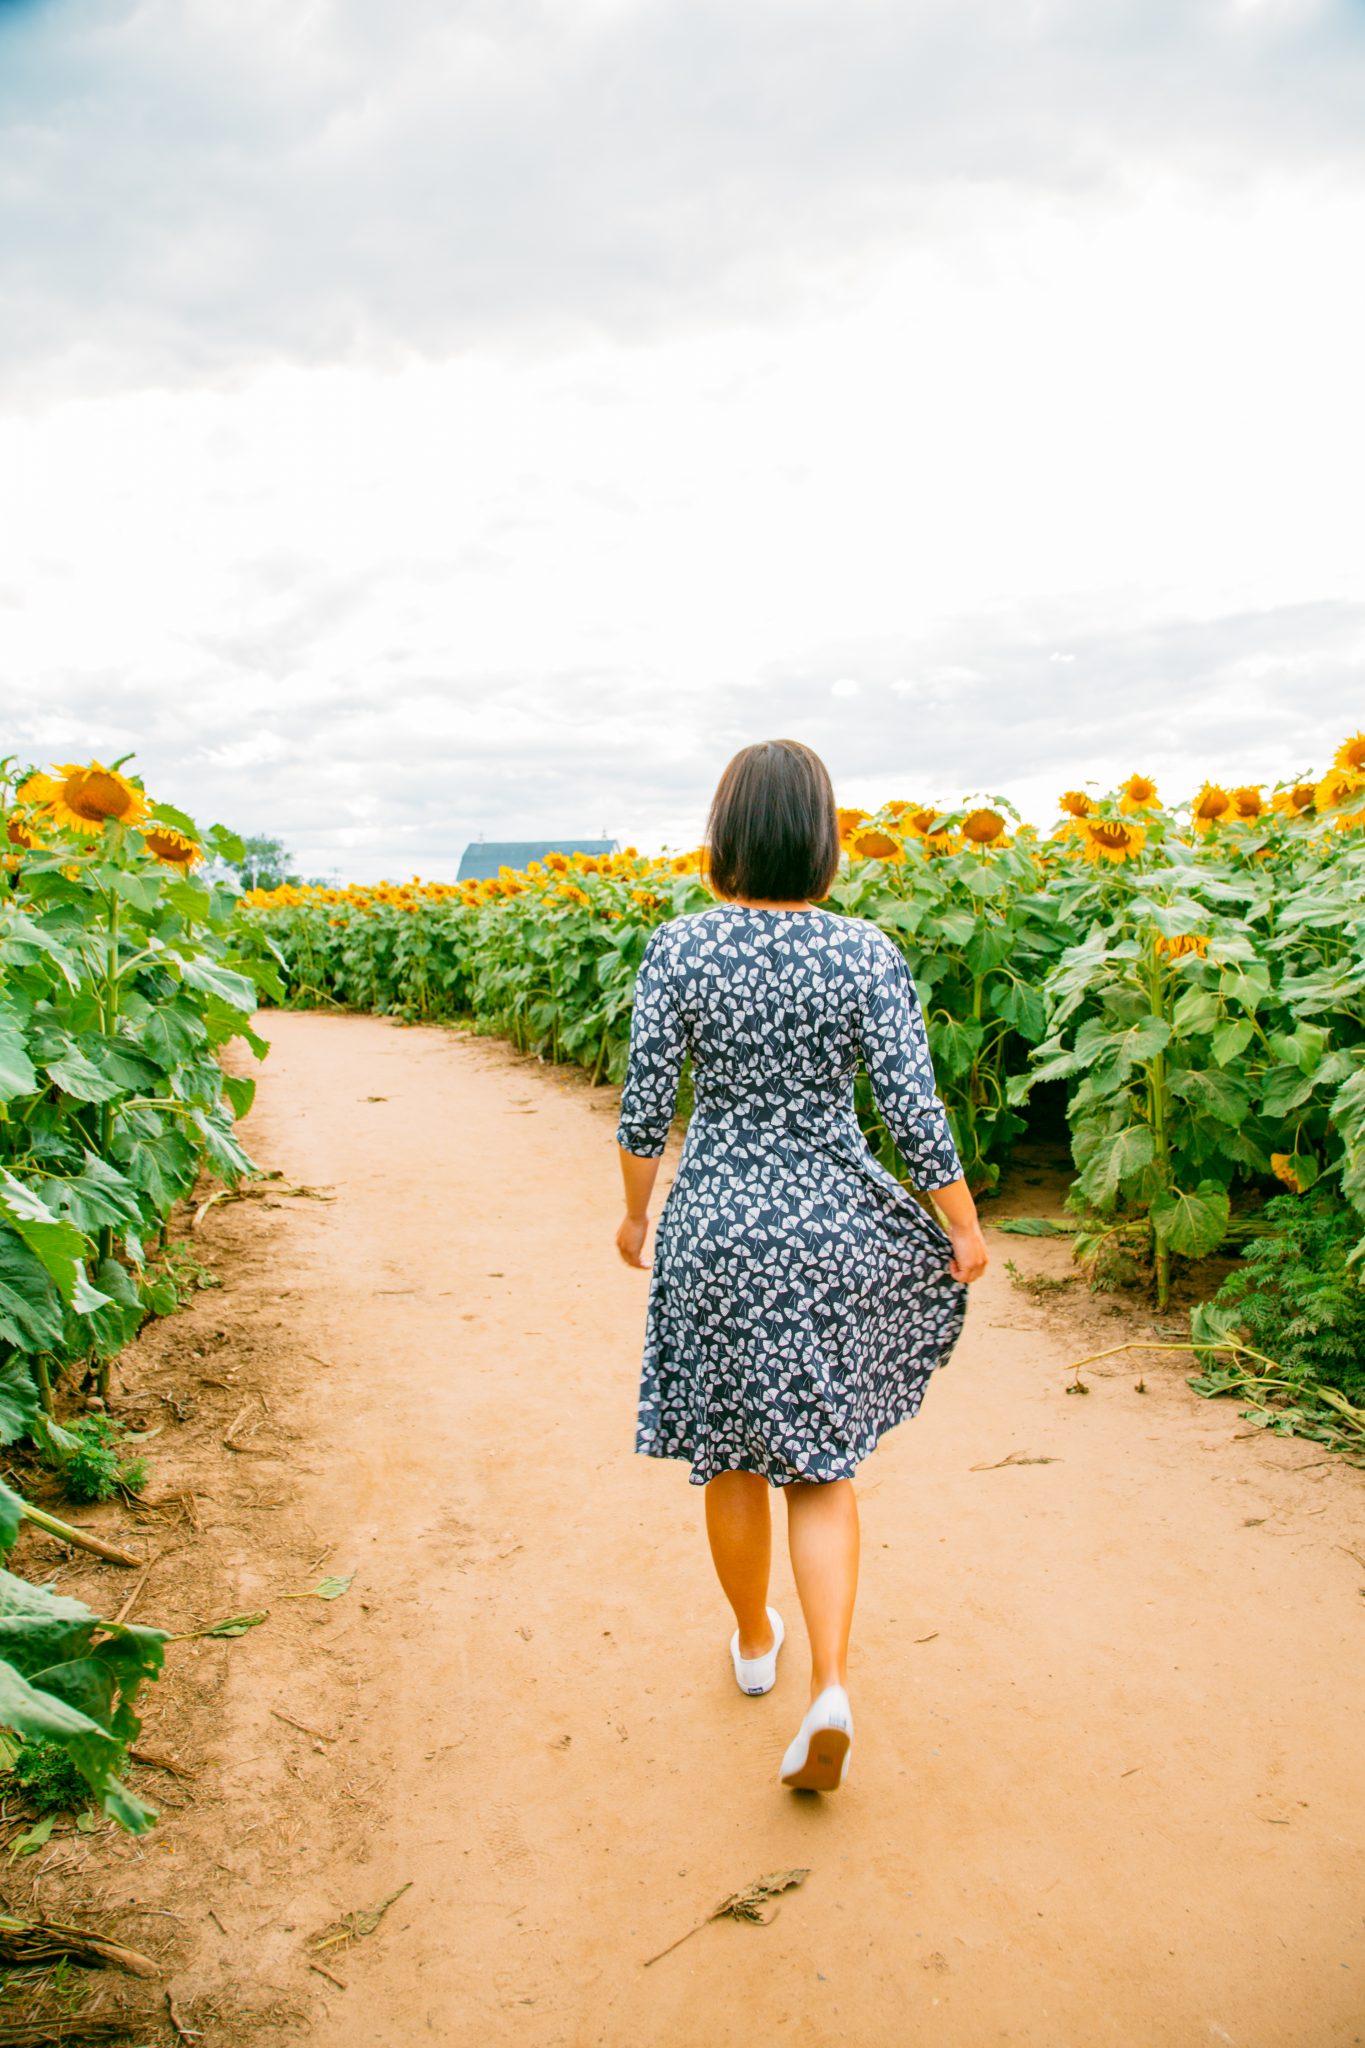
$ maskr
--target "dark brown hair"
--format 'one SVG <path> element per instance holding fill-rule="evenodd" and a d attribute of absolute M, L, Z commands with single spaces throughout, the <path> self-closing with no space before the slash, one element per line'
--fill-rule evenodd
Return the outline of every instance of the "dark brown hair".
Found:
<path fill-rule="evenodd" d="M 782 901 L 803 899 L 815 902 L 827 895 L 837 875 L 840 852 L 838 820 L 832 784 L 824 763 L 810 748 L 795 740 L 775 739 L 742 748 L 727 764 L 712 800 L 705 833 L 711 887 L 719 897 Z"/>

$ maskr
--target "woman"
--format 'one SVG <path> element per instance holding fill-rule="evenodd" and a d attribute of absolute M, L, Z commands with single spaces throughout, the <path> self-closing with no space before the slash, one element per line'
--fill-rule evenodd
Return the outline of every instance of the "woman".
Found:
<path fill-rule="evenodd" d="M 965 1319 L 966 1285 L 984 1272 L 988 1255 L 935 1082 L 917 995 L 900 950 L 879 926 L 816 906 L 838 874 L 839 826 L 830 778 L 820 758 L 798 741 L 776 740 L 744 747 L 725 768 L 708 816 L 709 878 L 719 903 L 654 930 L 639 966 L 618 1131 L 627 1212 L 615 1239 L 623 1261 L 641 1269 L 652 1190 L 672 1119 L 684 1053 L 691 1052 L 695 1103 L 675 1178 L 660 1213 L 648 1295 L 636 1451 L 691 1461 L 690 1482 L 705 1486 L 706 1524 L 716 1572 L 738 1623 L 729 1645 L 737 1681 L 747 1694 L 771 1690 L 785 1628 L 767 1599 L 771 1546 L 769 1486 L 785 1489 L 791 1561 L 811 1649 L 810 1705 L 780 1767 L 783 1785 L 830 1791 L 845 1781 L 853 1727 L 846 1663 L 859 1560 L 859 1527 L 851 1476 L 885 1431 L 918 1411 L 929 1375 L 948 1358 Z M 920 1190 L 933 1197 L 946 1229 L 872 1156 L 854 1114 L 854 1074 L 861 1053 L 881 1112 Z"/>

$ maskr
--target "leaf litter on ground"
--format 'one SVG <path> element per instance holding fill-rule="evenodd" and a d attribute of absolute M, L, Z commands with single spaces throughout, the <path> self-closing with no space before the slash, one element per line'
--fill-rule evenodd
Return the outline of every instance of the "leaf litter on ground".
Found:
<path fill-rule="evenodd" d="M 771 1911 L 763 1911 L 764 1905 L 782 1892 L 803 1883 L 810 1874 L 810 1867 L 773 1872 L 755 1880 L 748 1886 L 724 1899 L 706 1919 L 690 1929 L 665 1948 L 645 1961 L 644 1968 L 660 1959 L 712 1921 L 724 1916 L 766 1926 L 775 1916 L 779 1908 L 774 1904 Z"/>

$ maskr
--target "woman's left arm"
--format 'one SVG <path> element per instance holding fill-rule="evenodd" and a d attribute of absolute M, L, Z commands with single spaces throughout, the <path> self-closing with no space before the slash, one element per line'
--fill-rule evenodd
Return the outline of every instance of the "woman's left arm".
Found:
<path fill-rule="evenodd" d="M 626 1214 L 616 1234 L 617 1248 L 626 1264 L 645 1269 L 650 1264 L 641 1255 L 649 1224 L 649 1203 L 657 1176 L 659 1163 L 658 1158 L 637 1156 L 621 1147 L 619 1151 L 625 1192 Z"/>

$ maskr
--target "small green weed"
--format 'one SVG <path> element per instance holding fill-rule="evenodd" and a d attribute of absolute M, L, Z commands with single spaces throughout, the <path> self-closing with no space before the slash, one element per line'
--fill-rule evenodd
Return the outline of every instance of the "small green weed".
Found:
<path fill-rule="evenodd" d="M 148 1260 L 141 1282 L 142 1298 L 150 1312 L 157 1316 L 169 1315 L 187 1304 L 197 1291 L 220 1286 L 221 1282 L 217 1275 L 199 1259 L 193 1248 L 185 1240 L 171 1240 Z"/>
<path fill-rule="evenodd" d="M 22 1792 L 30 1804 L 40 1812 L 82 1811 L 91 1805 L 90 1787 L 65 1750 L 55 1743 L 40 1737 L 22 1740 L 2 1783 Z"/>
<path fill-rule="evenodd" d="M 60 1469 L 67 1492 L 76 1500 L 89 1503 L 111 1499 L 121 1492 L 138 1493 L 147 1482 L 148 1470 L 145 1459 L 138 1455 L 125 1462 L 120 1455 L 119 1441 L 126 1426 L 112 1417 L 97 1413 L 78 1418 L 65 1426 L 69 1434 L 78 1440 L 76 1449 L 64 1455 Z"/>
<path fill-rule="evenodd" d="M 1076 1284 L 1077 1275 L 1024 1274 L 1012 1259 L 1006 1259 L 1004 1264 L 1012 1286 L 1036 1300 L 1048 1299 L 1063 1293 Z"/>

